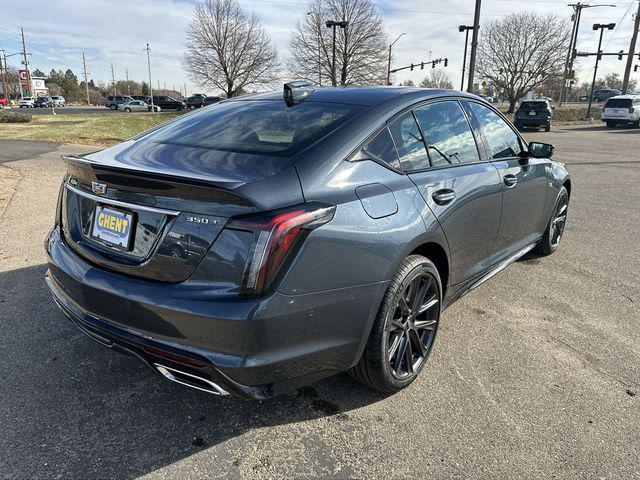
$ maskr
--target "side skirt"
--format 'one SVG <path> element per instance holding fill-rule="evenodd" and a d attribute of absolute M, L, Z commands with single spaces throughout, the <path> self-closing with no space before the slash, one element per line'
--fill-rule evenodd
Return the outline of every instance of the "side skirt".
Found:
<path fill-rule="evenodd" d="M 444 309 L 446 308 L 474 289 L 482 284 L 532 250 L 538 242 L 534 242 L 521 249 L 497 263 L 485 273 L 473 278 L 462 284 L 452 292 L 452 294 L 445 301 Z"/>

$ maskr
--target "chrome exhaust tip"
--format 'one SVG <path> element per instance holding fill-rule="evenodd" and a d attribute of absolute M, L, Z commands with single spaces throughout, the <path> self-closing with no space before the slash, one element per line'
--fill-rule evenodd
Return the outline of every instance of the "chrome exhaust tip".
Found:
<path fill-rule="evenodd" d="M 227 391 L 215 383 L 207 379 L 169 367 L 154 363 L 154 367 L 166 378 L 171 381 L 199 390 L 216 395 L 224 396 L 229 394 Z"/>

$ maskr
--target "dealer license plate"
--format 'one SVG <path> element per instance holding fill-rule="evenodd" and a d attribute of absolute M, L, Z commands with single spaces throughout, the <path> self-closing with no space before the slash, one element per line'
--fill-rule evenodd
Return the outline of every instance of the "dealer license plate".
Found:
<path fill-rule="evenodd" d="M 92 231 L 92 236 L 112 245 L 122 249 L 129 249 L 131 232 L 133 228 L 133 214 L 98 205 L 95 210 Z"/>

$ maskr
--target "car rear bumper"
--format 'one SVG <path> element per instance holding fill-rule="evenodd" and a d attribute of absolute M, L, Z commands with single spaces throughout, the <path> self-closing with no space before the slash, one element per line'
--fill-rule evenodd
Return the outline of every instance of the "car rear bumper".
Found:
<path fill-rule="evenodd" d="M 212 290 L 200 285 L 162 283 L 138 279 L 100 269 L 86 262 L 67 246 L 56 230 L 52 230 L 45 243 L 49 265 L 47 283 L 57 304 L 76 326 L 93 339 L 108 347 L 137 356 L 157 372 L 157 364 L 208 380 L 226 392 L 250 398 L 266 398 L 347 369 L 358 361 L 388 282 L 382 282 L 294 296 L 275 293 L 263 298 L 216 297 Z M 171 359 L 173 354 L 201 363 L 195 366 L 180 360 Z"/>
<path fill-rule="evenodd" d="M 602 116 L 601 120 L 603 121 L 601 122 L 611 122 L 619 124 L 634 124 L 638 122 L 638 118 L 624 117 L 623 117 Z"/>
<path fill-rule="evenodd" d="M 551 125 L 551 119 L 523 118 L 519 118 L 514 120 L 514 125 L 517 127 L 547 127 Z"/>

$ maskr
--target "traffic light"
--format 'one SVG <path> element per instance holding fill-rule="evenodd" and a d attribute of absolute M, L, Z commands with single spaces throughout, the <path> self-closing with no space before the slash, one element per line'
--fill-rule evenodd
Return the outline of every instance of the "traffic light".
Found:
<path fill-rule="evenodd" d="M 444 67 L 447 67 L 448 65 L 448 58 L 445 58 L 444 61 Z"/>
<path fill-rule="evenodd" d="M 424 62 L 421 62 L 421 70 L 425 69 L 424 68 Z"/>
<path fill-rule="evenodd" d="M 434 61 L 436 60 L 432 61 L 432 69 L 434 69 L 436 65 L 436 61 Z"/>
<path fill-rule="evenodd" d="M 637 72 L 639 68 L 639 65 L 635 65 L 634 68 L 634 72 Z"/>
<path fill-rule="evenodd" d="M 414 66 L 413 62 L 410 66 L 410 71 L 413 71 L 414 67 Z"/>
<path fill-rule="evenodd" d="M 618 56 L 618 60 L 622 60 L 623 59 L 623 55 L 624 51 L 622 50 L 620 50 Z"/>

